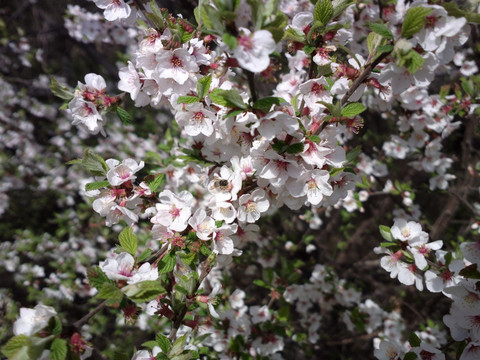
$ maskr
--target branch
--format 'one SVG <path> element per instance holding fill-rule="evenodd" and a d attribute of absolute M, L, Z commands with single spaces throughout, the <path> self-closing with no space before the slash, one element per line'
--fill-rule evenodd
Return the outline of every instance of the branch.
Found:
<path fill-rule="evenodd" d="M 172 342 L 175 338 L 177 333 L 188 310 L 188 306 L 186 303 L 178 316 L 175 316 L 174 325 L 173 323 L 171 334 L 170 332 L 169 338 Z M 201 284 L 206 277 L 208 275 L 212 268 L 211 260 L 208 258 L 201 264 L 202 270 L 197 283 L 192 293 L 193 294 L 197 292 Z"/>
<path fill-rule="evenodd" d="M 451 192 L 457 196 L 451 196 L 443 208 L 442 212 L 436 220 L 430 231 L 430 239 L 439 239 L 456 214 L 460 205 L 462 198 L 466 202 L 465 198 L 474 184 L 475 176 L 474 165 L 475 159 L 472 159 L 472 141 L 474 134 L 475 123 L 479 119 L 471 115 L 465 125 L 465 127 L 462 145 L 461 165 L 464 170 L 464 175 L 456 184 L 454 188 Z"/>
<path fill-rule="evenodd" d="M 248 70 L 244 70 L 247 76 L 248 81 L 251 94 L 251 96 L 252 102 L 256 102 L 258 99 L 256 92 L 254 76 L 254 75 L 255 74 Z"/>
<path fill-rule="evenodd" d="M 341 105 L 344 105 L 352 95 L 357 89 L 366 79 L 370 74 L 375 67 L 391 53 L 389 52 L 385 52 L 381 54 L 374 60 L 374 61 L 370 63 L 365 67 L 363 72 L 360 75 L 354 82 L 347 92 L 343 97 L 341 100 Z"/>
<path fill-rule="evenodd" d="M 96 314 L 102 310 L 106 305 L 108 300 L 105 300 L 101 303 L 94 309 L 77 321 L 72 325 L 78 329 L 80 329 L 82 325 L 86 323 L 91 318 Z"/>
<path fill-rule="evenodd" d="M 364 70 L 354 82 L 346 93 L 341 100 L 341 105 L 343 106 L 358 88 L 367 78 L 371 73 L 374 68 L 392 52 L 386 52 L 381 54 L 372 62 L 367 65 Z M 320 126 L 315 133 L 317 135 L 323 131 L 328 124 L 328 122 L 323 122 Z"/>

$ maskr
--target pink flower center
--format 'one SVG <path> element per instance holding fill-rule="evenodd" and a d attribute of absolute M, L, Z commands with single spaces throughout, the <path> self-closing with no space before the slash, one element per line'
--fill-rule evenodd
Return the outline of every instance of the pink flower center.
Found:
<path fill-rule="evenodd" d="M 200 123 L 201 122 L 204 120 L 205 116 L 202 112 L 199 111 L 194 114 L 193 118 L 195 121 Z"/>
<path fill-rule="evenodd" d="M 250 51 L 253 49 L 253 43 L 252 38 L 246 35 L 243 35 L 245 36 L 241 36 L 238 40 L 238 44 L 239 42 L 240 46 L 244 47 L 245 50 Z"/>
<path fill-rule="evenodd" d="M 179 209 L 174 205 L 173 204 L 169 212 L 172 216 L 174 219 L 178 217 L 180 214 L 180 209 Z"/>
<path fill-rule="evenodd" d="M 170 61 L 172 65 L 174 68 L 183 67 L 183 63 L 182 62 L 177 56 L 173 56 Z"/>
<path fill-rule="evenodd" d="M 314 83 L 311 88 L 311 92 L 317 95 L 318 95 L 325 90 L 323 85 L 322 84 Z"/>
<path fill-rule="evenodd" d="M 447 268 L 440 275 L 444 282 L 446 282 L 451 281 L 453 277 L 453 273 Z"/>

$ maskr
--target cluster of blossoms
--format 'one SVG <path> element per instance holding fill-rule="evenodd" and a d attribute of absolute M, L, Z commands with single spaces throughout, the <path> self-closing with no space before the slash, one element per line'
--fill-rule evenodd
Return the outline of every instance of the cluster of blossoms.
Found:
<path fill-rule="evenodd" d="M 429 242 L 427 233 L 423 231 L 419 223 L 402 219 L 397 219 L 391 229 L 383 228 L 383 235 L 386 240 L 393 241 L 388 245 L 395 250 L 388 248 L 377 248 L 376 253 L 388 253 L 381 260 L 381 265 L 393 278 L 397 277 L 402 284 L 409 285 L 415 284 L 416 288 L 421 291 L 424 289 L 424 281 L 428 291 L 435 293 L 441 292 L 453 301 L 449 314 L 444 316 L 443 320 L 446 326 L 450 328 L 450 332 L 455 341 L 468 340 L 467 345 L 463 351 L 461 359 L 476 359 L 480 353 L 479 337 L 478 339 L 480 295 L 474 281 L 464 270 L 472 265 L 476 267 L 480 265 L 480 242 L 465 242 L 460 245 L 461 256 L 454 258 L 452 254 L 441 249 L 443 245 L 442 240 Z M 403 350 L 390 339 L 383 342 L 376 353 L 377 359 L 384 359 L 386 354 L 393 351 L 398 357 Z M 422 345 L 417 350 L 431 356 L 436 359 L 445 359 L 445 355 L 438 349 L 427 343 Z"/>
<path fill-rule="evenodd" d="M 105 161 L 93 151 L 86 151 L 79 162 L 96 178 L 87 180 L 82 196 L 93 199 L 92 209 L 105 219 L 105 225 L 119 231 L 123 222 L 128 225 L 119 235 L 120 246 L 102 261 L 86 240 L 71 237 L 59 249 L 76 248 L 98 266 L 88 271 L 88 284 L 77 279 L 70 289 L 52 272 L 46 282 L 60 288 L 47 296 L 74 299 L 73 287 L 84 296 L 94 295 L 121 309 L 127 322 L 149 316 L 142 324 L 164 321 L 155 341 L 142 345 L 150 350 L 137 350 L 132 359 L 199 355 L 202 346 L 214 349 L 220 359 L 244 356 L 280 358 L 288 340 L 319 345 L 324 314 L 341 306 L 343 322 L 351 332 L 360 327 L 374 339 L 377 359 L 403 359 L 409 351 L 419 358 L 443 360 L 444 334 L 430 329 L 415 335 L 422 341 L 399 345 L 405 328 L 398 311 L 385 312 L 371 299 L 362 299 L 362 293 L 316 261 L 308 283 L 290 283 L 277 275 L 278 256 L 257 224 L 283 207 L 296 211 L 306 206 L 311 230 L 321 226 L 320 213 L 329 216 L 335 208 L 362 212 L 372 190 L 379 184 L 381 194 L 399 192 L 412 215 L 419 213 L 411 193 L 400 184 L 380 181 L 391 174 L 385 161 L 352 151 L 348 144 L 365 125 L 359 114 L 368 109 L 387 112 L 384 119 L 395 118 L 401 134 L 384 141 L 382 149 L 385 157 L 402 160 L 413 154 L 412 168 L 434 174 L 428 188 L 447 190 L 453 159 L 442 153 L 443 142 L 461 125 L 456 115 L 474 116 L 476 108 L 474 96 L 430 95 L 434 75 L 452 68 L 449 63 L 472 55 L 466 52 L 454 58 L 455 50 L 467 42 L 470 30 L 465 17 L 451 17 L 444 7 L 421 1 L 410 3 L 400 0 L 389 6 L 318 1 L 317 6 L 305 1 L 281 1 L 280 12 L 272 2 L 249 1 L 201 3 L 195 14 L 198 27 L 155 6 L 154 0 L 143 11 L 122 0 L 92 0 L 103 12 L 103 18 L 72 6 L 65 24 L 73 38 L 87 42 L 111 42 L 129 45 L 130 60 L 119 69 L 118 89 L 128 94 L 135 106 L 173 113 L 162 143 L 153 135 L 149 140 L 108 130 L 113 142 L 131 148 L 123 154 L 100 138 L 96 151 L 116 154 Z M 444 321 L 455 341 L 466 341 L 461 360 L 476 359 L 480 352 L 478 290 L 474 281 L 464 274 L 469 265 L 480 266 L 479 243 L 463 243 L 456 257 L 443 249 L 443 240 L 431 242 L 419 223 L 398 218 L 392 227 L 380 229 L 389 243 L 375 251 L 386 254 L 379 264 L 404 285 L 415 285 L 419 291 L 441 292 L 454 302 Z M 104 77 L 90 72 L 72 93 L 56 84 L 52 86 L 66 102 L 67 111 L 83 137 L 104 132 L 105 114 L 113 110 L 124 120 L 126 111 L 121 108 L 121 96 L 108 96 Z M 255 260 L 271 278 L 271 303 L 247 306 L 244 292 L 238 289 L 230 293 L 223 291 L 221 274 L 233 274 L 233 258 L 252 251 L 251 243 L 262 244 Z M 16 340 L 22 352 L 32 344 L 24 339 L 47 337 L 41 358 L 58 357 L 58 346 L 68 346 L 59 336 L 54 309 L 39 304 L 35 309 L 22 308 L 14 327 L 15 340 L 2 351 L 15 355 Z M 306 341 L 284 332 L 289 315 L 272 305 L 279 300 L 300 317 L 296 328 L 305 332 Z M 86 359 L 91 351 L 78 332 L 70 337 L 68 351 Z M 21 266 L 17 278 L 30 285 L 24 274 L 33 273 L 35 279 L 46 277 L 43 266 Z M 10 272 L 22 262 L 13 242 L 1 246 L 14 252 L 12 258 L 1 261 Z M 285 63 L 289 69 L 271 89 L 273 96 L 260 96 L 262 85 L 275 78 Z M 19 143 L 20 132 L 1 131 L 10 148 Z M 76 273 L 87 274 L 84 264 L 74 262 Z M 49 250 L 55 244 L 45 237 L 42 249 Z M 474 64 L 460 66 L 460 74 L 467 74 Z M 306 246 L 306 255 L 316 251 L 316 246 Z M 215 307 L 223 292 L 225 304 Z M 354 193 L 357 181 L 365 190 Z M 0 201 L 9 198 L 1 188 Z M 51 142 L 58 146 L 62 141 L 58 136 Z M 0 205 L 0 217 L 8 205 Z M 39 289 L 39 281 L 34 280 L 33 289 Z M 139 31 L 132 27 L 140 19 Z M 137 45 L 130 40 L 139 34 Z"/>
<path fill-rule="evenodd" d="M 128 20 L 126 20 L 126 26 L 118 22 L 106 21 L 105 17 L 98 13 L 89 12 L 77 5 L 68 5 L 67 10 L 67 15 L 65 18 L 65 28 L 69 31 L 69 36 L 81 42 L 88 43 L 111 43 L 119 45 L 129 45 L 133 43 L 137 35 L 136 29 L 130 25 Z M 135 20 L 135 16 L 132 16 L 131 20 Z"/>

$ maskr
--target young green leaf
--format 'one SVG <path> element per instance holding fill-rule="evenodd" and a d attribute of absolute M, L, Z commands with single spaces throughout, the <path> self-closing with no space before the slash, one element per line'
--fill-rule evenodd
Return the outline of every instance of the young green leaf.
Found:
<path fill-rule="evenodd" d="M 332 2 L 331 0 L 318 0 L 315 6 L 313 16 L 314 14 L 314 19 L 315 21 L 319 21 L 324 25 L 325 25 L 332 19 L 334 12 Z"/>
<path fill-rule="evenodd" d="M 411 351 L 410 351 L 406 353 L 403 359 L 404 360 L 414 360 L 418 359 L 418 358 L 417 354 Z"/>
<path fill-rule="evenodd" d="M 108 171 L 108 167 L 106 163 L 103 158 L 88 149 L 85 149 L 84 156 L 82 160 L 82 164 L 92 175 L 99 176 L 106 176 L 106 172 Z"/>
<path fill-rule="evenodd" d="M 403 38 L 407 39 L 411 38 L 414 34 L 418 33 L 424 26 L 426 21 L 426 17 L 432 10 L 431 8 L 427 8 L 416 6 L 411 8 L 407 11 L 402 27 L 401 34 Z"/>
<path fill-rule="evenodd" d="M 341 115 L 347 117 L 353 117 L 361 113 L 366 110 L 366 106 L 360 103 L 348 103 L 341 111 Z"/>
<path fill-rule="evenodd" d="M 247 105 L 244 103 L 242 98 L 238 91 L 234 90 L 215 89 L 208 95 L 213 103 L 227 107 L 234 108 L 247 109 Z"/>
<path fill-rule="evenodd" d="M 372 31 L 380 35 L 385 38 L 389 39 L 393 39 L 394 38 L 393 34 L 389 28 L 385 24 L 375 23 L 369 23 L 368 26 Z"/>
<path fill-rule="evenodd" d="M 195 103 L 200 101 L 200 98 L 195 96 L 179 96 L 177 100 L 177 104 L 188 104 Z"/>
<path fill-rule="evenodd" d="M 419 347 L 421 343 L 421 340 L 415 333 L 411 332 L 408 337 L 408 341 L 412 348 L 413 347 Z"/>
<path fill-rule="evenodd" d="M 126 227 L 119 235 L 119 241 L 122 248 L 126 251 L 133 256 L 135 256 L 137 249 L 137 241 L 136 237 L 133 232 L 133 229 L 130 227 Z"/>
<path fill-rule="evenodd" d="M 197 96 L 201 99 L 203 99 L 208 93 L 209 92 L 212 79 L 212 75 L 208 75 L 198 80 L 197 85 Z"/>
<path fill-rule="evenodd" d="M 148 183 L 149 189 L 153 192 L 157 191 L 157 190 L 165 181 L 165 174 L 157 174 L 152 181 Z"/>
<path fill-rule="evenodd" d="M 50 349 L 50 359 L 55 360 L 65 360 L 67 355 L 67 344 L 66 340 L 59 338 L 55 338 L 52 343 Z"/>
<path fill-rule="evenodd" d="M 166 354 L 170 351 L 172 346 L 170 341 L 167 337 L 162 334 L 158 333 L 155 340 L 158 345 L 162 350 L 162 352 Z"/>
<path fill-rule="evenodd" d="M 279 105 L 283 103 L 287 103 L 287 101 L 282 98 L 278 97 L 266 97 L 256 101 L 252 106 L 254 109 L 258 109 L 266 113 L 270 111 L 271 107 L 274 105 Z"/>
<path fill-rule="evenodd" d="M 158 264 L 158 269 L 160 274 L 162 274 L 170 272 L 175 268 L 176 262 L 176 255 L 174 252 L 170 251 L 171 252 L 166 253 L 163 257 Z"/>
<path fill-rule="evenodd" d="M 106 180 L 104 181 L 100 181 L 89 183 L 86 184 L 85 189 L 86 191 L 90 191 L 100 189 L 106 187 L 107 187 L 110 185 L 108 181 Z"/>
<path fill-rule="evenodd" d="M 382 225 L 380 225 L 379 228 L 380 233 L 383 238 L 388 242 L 394 242 L 394 239 L 392 235 L 391 236 L 391 231 L 389 227 Z"/>
<path fill-rule="evenodd" d="M 89 282 L 90 285 L 94 287 L 98 290 L 102 287 L 104 283 L 109 283 L 113 284 L 113 281 L 109 279 L 99 266 L 93 266 L 87 270 L 87 275 Z"/>
<path fill-rule="evenodd" d="M 233 35 L 229 33 L 224 33 L 222 37 L 223 42 L 232 50 L 236 48 L 238 43 L 237 38 Z"/>
<path fill-rule="evenodd" d="M 124 295 L 121 290 L 111 283 L 104 283 L 97 294 L 96 297 L 100 299 L 115 300 L 120 300 L 122 299 Z"/>
<path fill-rule="evenodd" d="M 302 143 L 296 143 L 291 145 L 286 148 L 285 152 L 289 154 L 297 154 L 303 152 L 304 148 L 304 144 Z"/>
<path fill-rule="evenodd" d="M 70 102 L 74 97 L 74 93 L 67 88 L 68 87 L 62 86 L 53 76 L 51 79 L 50 89 L 53 94 L 57 97 L 68 102 Z"/>
<path fill-rule="evenodd" d="M 11 338 L 7 343 L 7 344 L 2 347 L 2 353 L 8 358 L 29 359 L 28 354 L 27 356 L 28 351 L 28 347 L 29 339 L 26 335 L 19 335 Z"/>
<path fill-rule="evenodd" d="M 122 122 L 123 125 L 129 125 L 131 122 L 132 117 L 131 116 L 126 110 L 122 108 L 117 106 L 116 108 L 116 112 L 118 116 Z"/>

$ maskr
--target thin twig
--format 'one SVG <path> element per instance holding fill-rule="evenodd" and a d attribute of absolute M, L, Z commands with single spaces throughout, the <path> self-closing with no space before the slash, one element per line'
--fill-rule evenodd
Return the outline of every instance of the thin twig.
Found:
<path fill-rule="evenodd" d="M 107 300 L 105 300 L 101 303 L 94 309 L 73 324 L 77 329 L 80 329 L 80 327 L 96 314 L 102 310 L 106 305 L 107 304 Z"/>
<path fill-rule="evenodd" d="M 178 316 L 175 316 L 174 325 L 173 323 L 171 334 L 170 332 L 169 338 L 172 342 L 175 339 L 177 332 L 183 321 L 183 320 L 187 313 L 188 309 L 188 305 L 186 303 Z M 211 261 L 207 258 L 201 265 L 202 270 L 197 283 L 191 294 L 195 294 L 198 290 L 201 284 L 206 277 L 210 272 L 212 268 Z"/>
<path fill-rule="evenodd" d="M 252 102 L 256 102 L 258 99 L 256 92 L 254 75 L 251 71 L 247 70 L 244 70 L 247 76 L 248 81 L 251 95 Z"/>
<path fill-rule="evenodd" d="M 390 52 L 386 52 L 381 54 L 372 62 L 368 64 L 358 78 L 357 78 L 341 100 L 341 105 L 343 106 L 358 88 L 367 78 L 376 66 L 390 54 Z M 324 121 L 314 134 L 319 135 L 326 127 L 329 123 Z"/>

